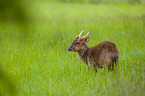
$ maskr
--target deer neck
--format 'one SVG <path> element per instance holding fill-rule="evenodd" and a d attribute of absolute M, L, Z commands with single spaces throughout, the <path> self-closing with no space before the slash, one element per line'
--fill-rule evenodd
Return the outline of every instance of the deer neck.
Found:
<path fill-rule="evenodd" d="M 80 60 L 86 65 L 87 65 L 87 52 L 89 48 L 86 44 L 78 53 L 77 51 L 77 54 Z"/>

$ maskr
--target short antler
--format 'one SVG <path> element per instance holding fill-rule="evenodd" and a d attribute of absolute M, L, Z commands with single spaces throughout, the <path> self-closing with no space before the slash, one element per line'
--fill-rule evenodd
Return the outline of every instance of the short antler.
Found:
<path fill-rule="evenodd" d="M 86 30 L 82 30 L 82 31 L 79 35 L 80 38 L 81 34 Z"/>
<path fill-rule="evenodd" d="M 89 33 L 89 32 L 84 36 L 85 38 Z"/>

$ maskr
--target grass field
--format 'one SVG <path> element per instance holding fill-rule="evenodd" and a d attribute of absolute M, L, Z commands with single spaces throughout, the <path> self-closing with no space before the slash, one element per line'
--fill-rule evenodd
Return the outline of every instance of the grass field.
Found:
<path fill-rule="evenodd" d="M 52 96 L 96 96 L 145 96 L 145 29 L 145 4 L 137 4 L 133 5 L 125 4 L 100 4 L 96 5 L 92 4 L 64 3 L 33 2 L 31 2 L 30 6 L 28 6 L 30 18 L 28 26 L 28 34 L 24 35 L 20 33 L 20 29 L 17 27 L 15 23 L 12 23 L 0 26 L 0 41 L 1 45 L 0 50 L 0 60 L 1 68 L 8 76 L 12 81 L 16 87 L 16 94 L 20 96 Z M 75 52 L 68 52 L 68 47 L 70 46 L 76 35 L 77 35 L 83 30 L 87 31 L 82 34 L 85 35 L 89 30 L 90 34 L 89 35 L 90 39 L 87 46 L 93 46 L 104 40 L 109 40 L 115 42 L 118 48 L 119 52 L 119 63 L 115 71 L 116 72 L 108 72 L 101 68 L 96 74 L 94 71 L 88 70 L 78 58 Z M 0 90 L 2 95 L 9 95 L 8 90 L 13 90 L 8 88 L 1 83 Z"/>

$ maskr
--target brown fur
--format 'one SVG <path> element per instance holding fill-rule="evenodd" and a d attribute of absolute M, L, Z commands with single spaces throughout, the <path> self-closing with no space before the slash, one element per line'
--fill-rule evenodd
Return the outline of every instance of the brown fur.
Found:
<path fill-rule="evenodd" d="M 89 68 L 91 67 L 96 69 L 98 66 L 98 68 L 102 68 L 103 66 L 104 70 L 107 66 L 108 70 L 110 70 L 114 68 L 114 65 L 117 65 L 119 58 L 119 53 L 115 43 L 114 43 L 110 41 L 104 41 L 100 43 L 93 47 L 88 47 L 86 43 L 88 42 L 89 38 L 90 37 L 79 37 L 77 36 L 72 44 L 69 48 L 68 50 L 71 51 L 76 51 L 78 55 L 78 56 L 83 63 Z"/>

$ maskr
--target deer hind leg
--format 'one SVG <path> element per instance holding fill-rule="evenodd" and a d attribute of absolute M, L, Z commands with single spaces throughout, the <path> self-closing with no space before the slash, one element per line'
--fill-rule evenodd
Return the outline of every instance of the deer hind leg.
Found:
<path fill-rule="evenodd" d="M 103 66 L 104 70 L 110 71 L 114 70 L 115 66 L 113 65 L 115 65 L 114 61 L 113 63 L 111 59 L 108 60 L 107 59 Z"/>
<path fill-rule="evenodd" d="M 110 66 L 111 58 L 105 58 L 107 59 L 103 62 L 103 66 L 104 70 L 110 70 Z"/>
<path fill-rule="evenodd" d="M 114 70 L 116 67 L 118 63 L 118 58 L 119 58 L 117 54 L 118 53 L 114 53 L 110 54 L 110 62 L 107 63 L 109 63 L 108 68 L 108 70 Z"/>
<path fill-rule="evenodd" d="M 108 52 L 102 56 L 102 62 L 101 62 L 103 66 L 104 70 L 108 70 L 109 71 L 114 70 L 114 68 L 115 62 L 113 61 L 115 61 L 114 58 L 111 57 L 114 56 L 110 53 Z"/>

